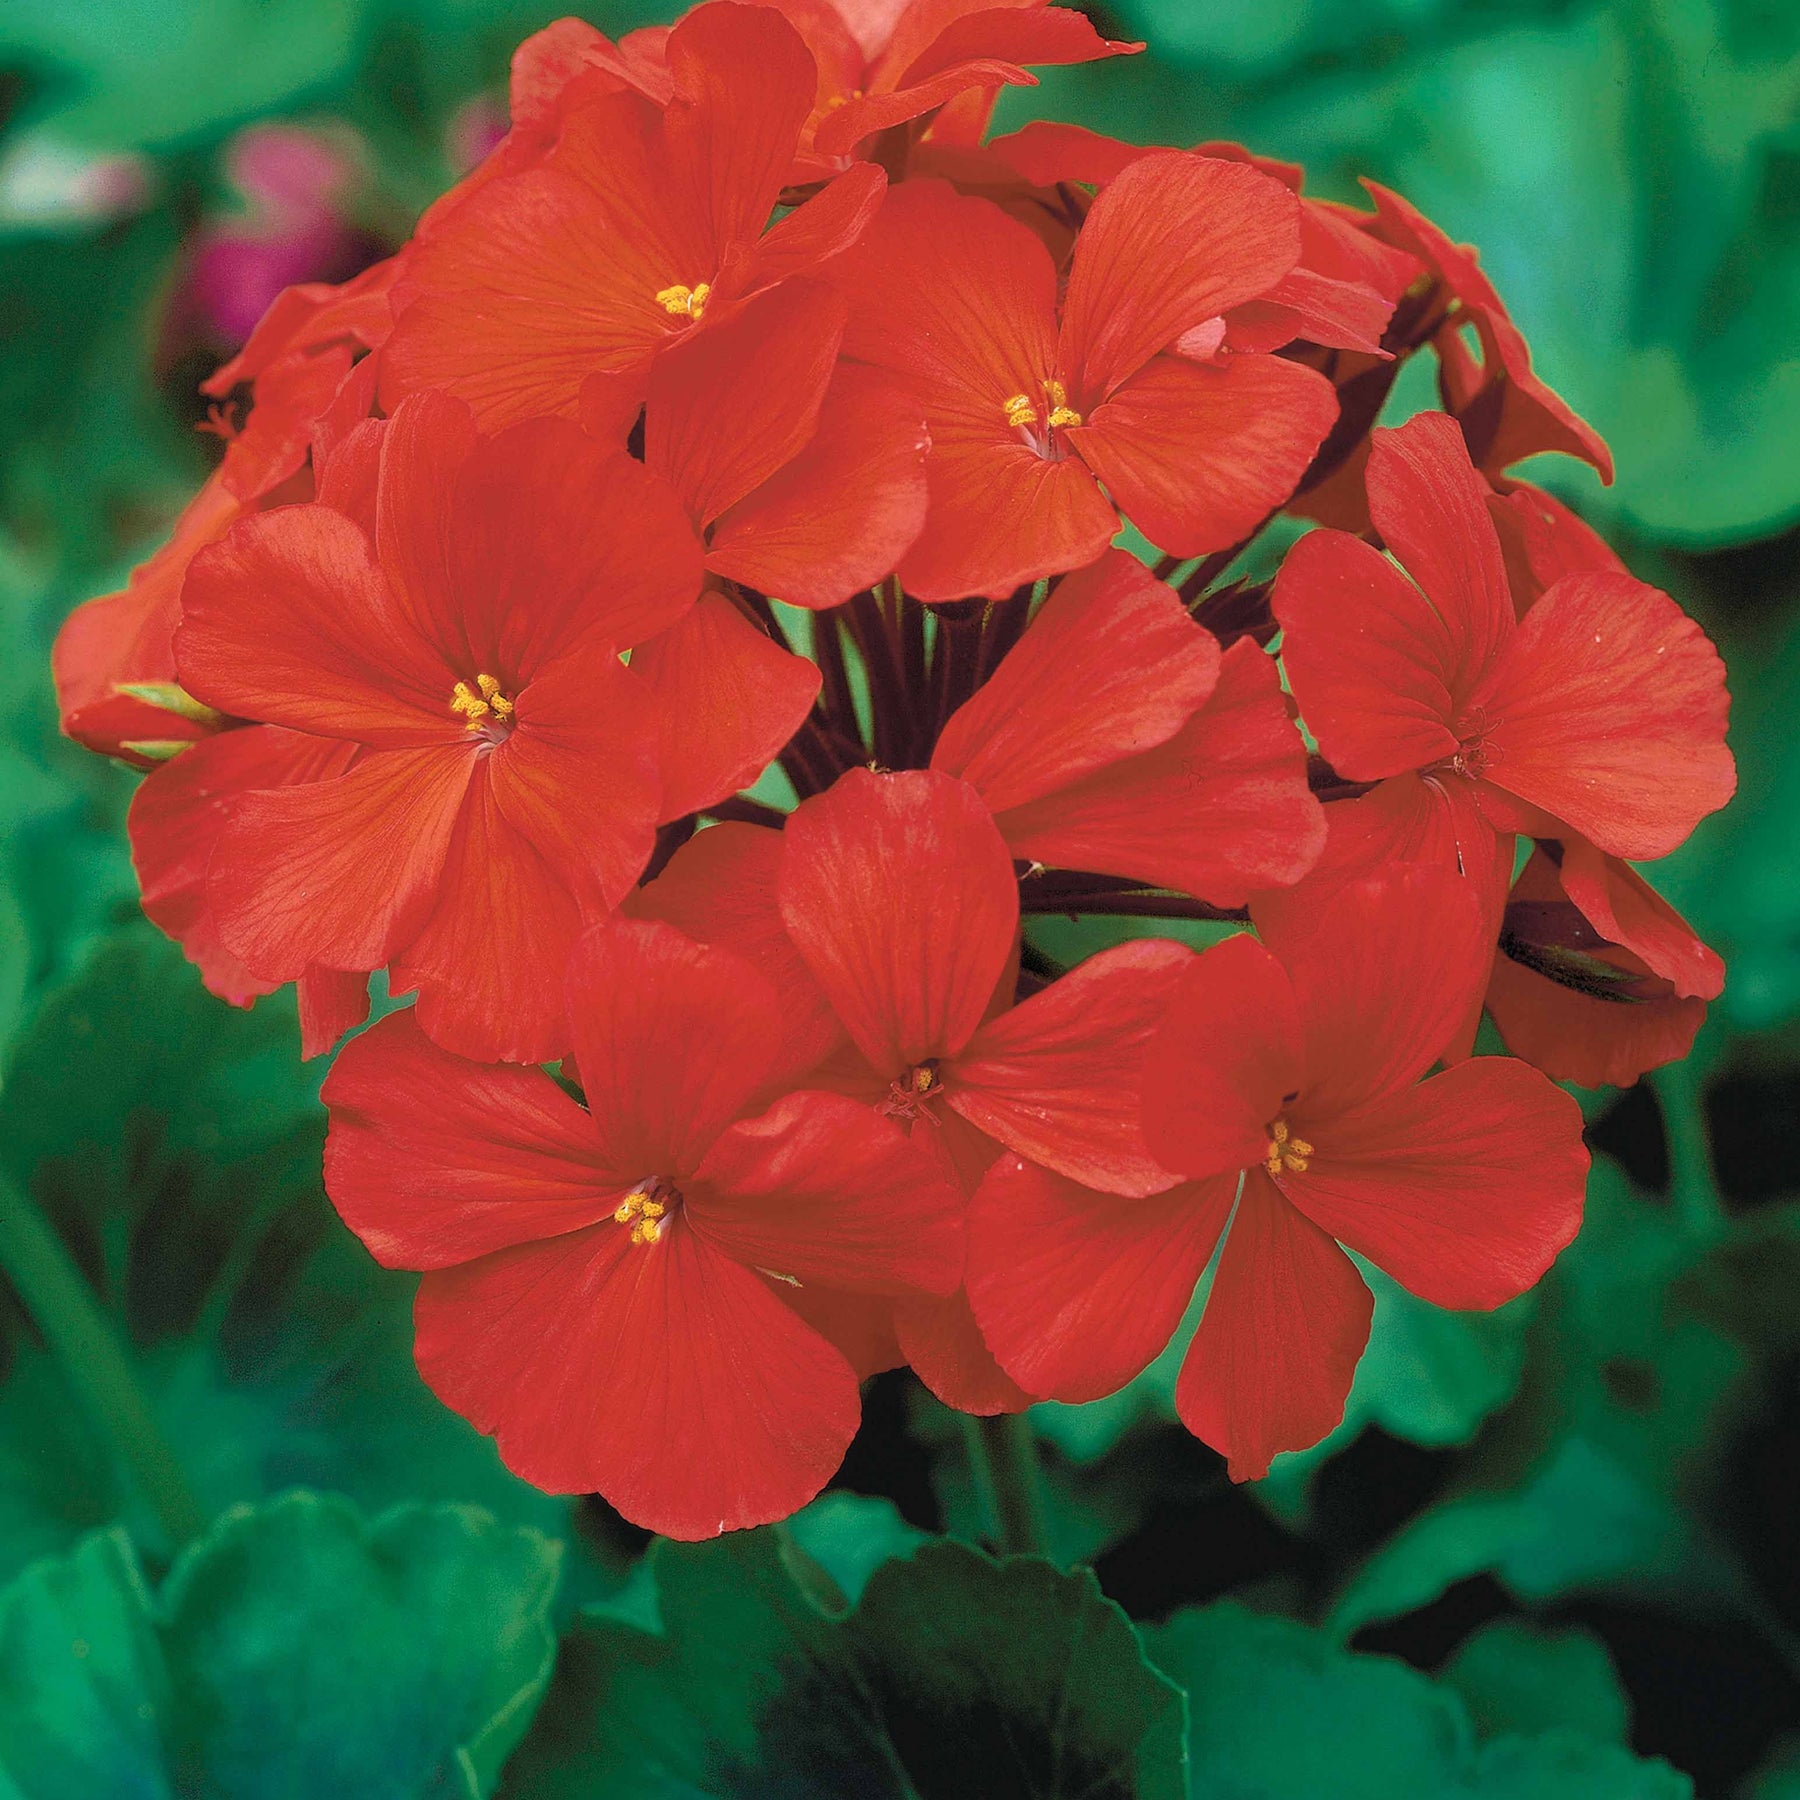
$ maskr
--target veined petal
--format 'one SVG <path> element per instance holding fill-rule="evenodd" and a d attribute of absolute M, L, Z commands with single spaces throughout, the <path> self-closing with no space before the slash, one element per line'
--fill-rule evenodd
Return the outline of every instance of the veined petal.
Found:
<path fill-rule="evenodd" d="M 727 821 L 699 831 L 675 855 L 657 878 L 629 896 L 624 905 L 631 916 L 662 920 L 697 942 L 721 944 L 745 958 L 768 980 L 780 999 L 784 1030 L 783 1047 L 769 1081 L 791 1088 L 845 1040 L 843 1029 L 785 928 L 778 905 L 778 884 L 783 855 L 784 832 Z"/>
<path fill-rule="evenodd" d="M 803 722 L 818 692 L 821 678 L 817 665 L 780 647 L 748 621 L 723 594 L 709 592 L 670 630 L 639 648 L 631 662 L 630 677 L 644 685 L 658 723 L 658 769 L 661 786 L 660 819 L 667 821 L 704 808 L 753 783 Z"/>
<path fill-rule="evenodd" d="M 1004 1369 L 1031 1392 L 1075 1404 L 1112 1394 L 1143 1370 L 1169 1343 L 1231 1212 L 1239 1177 L 1234 1174 L 1179 1185 L 1150 1198 L 1129 1200 L 1095 1191 L 1013 1155 L 998 1160 L 975 1195 L 970 1212 L 968 1295 L 983 1337 Z"/>
<path fill-rule="evenodd" d="M 1079 405 L 1095 406 L 1192 326 L 1266 292 L 1294 267 L 1300 255 L 1300 206 L 1294 194 L 1252 167 L 1179 151 L 1157 151 L 1142 156 L 1120 172 L 1095 202 L 1078 237 L 1063 312 L 1060 357 Z"/>
<path fill-rule="evenodd" d="M 709 569 L 798 606 L 819 609 L 837 605 L 892 573 L 920 533 L 927 511 L 926 455 L 930 444 L 921 407 L 892 377 L 873 369 L 840 362 L 827 389 L 814 435 L 797 456 L 715 522 L 706 556 Z"/>
<path fill-rule="evenodd" d="M 1499 538 L 1487 509 L 1491 492 L 1472 467 L 1461 429 L 1447 414 L 1422 413 L 1398 429 L 1375 430 L 1366 475 L 1370 519 L 1438 613 L 1449 636 L 1454 695 L 1459 701 L 1479 683 L 1514 633 L 1514 609 Z"/>
<path fill-rule="evenodd" d="M 860 1412 L 854 1372 L 840 1354 L 772 1293 L 761 1277 L 726 1258 L 679 1222 L 654 1246 L 633 1245 L 629 1233 L 610 1222 L 426 1276 L 416 1301 L 417 1359 L 422 1376 L 442 1400 L 496 1438 L 502 1458 L 520 1477 L 553 1493 L 600 1492 L 631 1521 L 667 1536 L 694 1540 L 787 1517 L 829 1481 L 854 1433 Z"/>
<path fill-rule="evenodd" d="M 694 1228 L 738 1262 L 805 1282 L 850 1291 L 897 1293 L 915 1290 L 948 1294 L 962 1278 L 965 1203 L 961 1193 L 938 1176 L 906 1133 L 891 1120 L 842 1095 L 802 1091 L 786 1096 L 765 1114 L 733 1124 L 716 1140 L 693 1180 L 690 1207 Z"/>
<path fill-rule="evenodd" d="M 1451 726 L 1460 671 L 1455 643 L 1445 623 L 1421 592 L 1389 561 L 1364 541 L 1337 530 L 1314 530 L 1292 546 L 1275 581 L 1271 604 L 1283 631 L 1281 657 L 1301 713 L 1333 767 L 1352 781 L 1374 780 L 1421 768 L 1454 755 L 1459 742 Z"/>
<path fill-rule="evenodd" d="M 980 798 L 969 785 L 929 770 L 883 775 L 852 769 L 826 793 L 804 802 L 787 824 L 779 903 L 790 935 L 859 1049 L 880 1074 L 893 1078 L 927 1058 L 954 1056 L 973 1036 L 1011 951 L 1019 914 L 1011 859 Z"/>
<path fill-rule="evenodd" d="M 1148 1149 L 1166 1167 L 1198 1178 L 1231 1173 L 1261 1163 L 1269 1144 L 1269 1127 L 1305 1083 L 1304 1048 L 1298 1004 L 1286 971 L 1267 948 L 1244 933 L 1204 951 L 1168 989 L 1165 1019 L 1148 1043 L 1142 1064 L 1143 1130 Z"/>
<path fill-rule="evenodd" d="M 1564 839 L 1560 879 L 1562 889 L 1592 926 L 1610 941 L 1631 951 L 1653 972 L 1669 982 L 1678 996 L 1712 1000 L 1724 990 L 1724 962 L 1699 939 L 1689 924 L 1634 870 L 1579 838 Z"/>
<path fill-rule="evenodd" d="M 223 541 L 203 549 L 190 565 L 183 595 L 183 620 L 174 640 L 178 667 L 187 690 L 222 711 L 306 732 L 395 748 L 459 742 L 463 721 L 449 706 L 454 675 L 395 600 L 360 529 L 324 506 L 286 507 L 240 522 Z"/>
<path fill-rule="evenodd" d="M 1701 818 L 1723 806 L 1736 789 L 1735 765 L 1724 740 L 1729 703 L 1722 661 L 1697 625 L 1667 596 L 1627 576 L 1598 573 L 1565 577 L 1550 588 L 1520 623 L 1508 652 L 1473 699 L 1490 721 L 1484 778 L 1564 821 L 1608 854 L 1631 860 L 1652 860 L 1678 848 Z"/>
<path fill-rule="evenodd" d="M 960 1114 L 1011 1149 L 1058 1173 L 1111 1193 L 1155 1194 L 1173 1185 L 1177 1177 L 1154 1160 L 1143 1141 L 1141 1080 L 1146 1044 L 1163 1020 L 1176 979 L 1195 958 L 1186 945 L 1141 938 L 1092 956 L 1032 997 L 982 1026 L 948 1071 L 948 1101 Z"/>
<path fill-rule="evenodd" d="M 1249 536 L 1291 496 L 1338 415 L 1335 389 L 1317 372 L 1277 357 L 1233 355 L 1216 364 L 1198 364 L 1179 356 L 1157 356 L 1121 384 L 1069 436 L 1081 458 L 1105 484 L 1114 503 L 1158 548 L 1185 558 L 1223 549 Z"/>
<path fill-rule="evenodd" d="M 939 1400 L 958 1411 L 984 1417 L 1023 1411 L 1039 1397 L 1025 1391 L 1003 1370 L 983 1340 L 965 1292 L 961 1289 L 946 1298 L 923 1296 L 901 1298 L 894 1303 L 894 1319 L 900 1346 L 912 1369 Z"/>
<path fill-rule="evenodd" d="M 1176 594 L 1125 551 L 1109 551 L 1095 563 L 1064 578 L 989 680 L 947 721 L 932 755 L 932 767 L 968 780 L 997 815 L 1040 798 L 1109 765 L 1172 739 L 1210 694 L 1218 680 L 1220 654 L 1216 638 L 1195 623 Z"/>
<path fill-rule="evenodd" d="M 1201 1321 L 1177 1381 L 1176 1408 L 1190 1431 L 1226 1456 L 1232 1480 L 1260 1479 L 1278 1452 L 1308 1448 L 1340 1423 L 1355 1369 L 1367 1342 L 1373 1299 L 1348 1255 L 1283 1197 L 1259 1168 L 1248 1173 Z"/>
<path fill-rule="evenodd" d="M 1311 869 L 1325 840 L 1326 815 L 1307 787 L 1305 746 L 1290 717 L 1274 661 L 1247 638 L 1233 645 L 1220 662 L 1217 688 L 1175 736 L 1155 749 L 1121 759 L 1058 791 L 1000 813 L 996 821 L 1015 855 L 1052 866 L 1093 871 L 1172 888 L 1223 905 L 1241 905 L 1252 893 L 1295 883 Z"/>
<path fill-rule="evenodd" d="M 455 823 L 476 764 L 472 750 L 460 745 L 369 754 L 343 775 L 299 785 L 241 795 L 211 857 L 206 899 L 226 948 L 259 976 L 278 981 L 296 978 L 314 964 L 344 970 L 374 970 L 418 932 L 434 901 Z"/>
<path fill-rule="evenodd" d="M 821 283 L 798 279 L 758 296 L 716 327 L 689 337 L 659 358 L 649 378 L 644 451 L 648 467 L 668 480 L 683 500 L 694 523 L 703 529 L 792 460 L 812 438 L 843 333 L 848 307 L 840 294 Z"/>
<path fill-rule="evenodd" d="M 321 1092 L 332 1114 L 324 1161 L 327 1188 L 339 1213 L 383 1266 L 417 1270 L 441 1268 L 514 1246 L 577 1231 L 608 1217 L 619 1200 L 620 1180 L 601 1165 L 593 1129 L 585 1113 L 542 1070 L 478 1064 L 452 1055 L 428 1041 L 411 1010 L 390 1015 L 343 1049 Z"/>
<path fill-rule="evenodd" d="M 1579 1105 L 1538 1070 L 1512 1059 L 1480 1056 L 1322 1126 L 1307 1168 L 1278 1178 L 1289 1200 L 1325 1231 L 1354 1248 L 1429 1303 L 1453 1309 L 1493 1309 L 1533 1285 L 1579 1229 L 1588 1164 Z"/>
<path fill-rule="evenodd" d="M 616 919 L 585 936 L 570 963 L 567 990 L 571 1036 L 586 1103 L 607 1165 L 645 1176 L 691 1177 L 721 1133 L 740 1114 L 763 1081 L 782 1037 L 777 995 L 750 963 L 721 946 L 697 944 L 661 922 Z"/>

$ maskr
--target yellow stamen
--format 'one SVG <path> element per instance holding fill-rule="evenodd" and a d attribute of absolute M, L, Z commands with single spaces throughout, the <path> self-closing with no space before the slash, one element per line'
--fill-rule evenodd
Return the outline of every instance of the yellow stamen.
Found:
<path fill-rule="evenodd" d="M 1315 1148 L 1310 1142 L 1294 1135 L 1285 1119 L 1280 1117 L 1269 1127 L 1270 1137 L 1263 1164 L 1271 1176 L 1279 1176 L 1285 1171 L 1306 1173 Z"/>
<path fill-rule="evenodd" d="M 1023 393 L 1011 397 L 1003 403 L 1003 410 L 1008 424 L 1016 429 L 1037 423 L 1038 414 L 1029 397 Z"/>
<path fill-rule="evenodd" d="M 491 673 L 478 674 L 475 689 L 462 680 L 454 685 L 449 705 L 452 711 L 464 715 L 469 730 L 481 730 L 488 719 L 493 718 L 503 722 L 511 719 L 515 711 L 515 703 L 502 693 L 499 682 Z"/>
<path fill-rule="evenodd" d="M 616 1223 L 631 1226 L 631 1243 L 644 1246 L 656 1244 L 666 1231 L 670 1221 L 666 1216 L 671 1202 L 656 1196 L 672 1193 L 667 1184 L 658 1178 L 648 1178 L 643 1185 L 627 1194 L 615 1209 L 613 1216 Z"/>
<path fill-rule="evenodd" d="M 673 316 L 684 316 L 697 321 L 702 317 L 711 292 L 709 283 L 702 282 L 691 287 L 685 284 L 676 284 L 659 291 L 655 296 L 655 301 Z"/>
<path fill-rule="evenodd" d="M 911 1084 L 913 1090 L 917 1095 L 931 1092 L 939 1082 L 936 1071 L 929 1063 L 916 1066 L 912 1071 Z"/>
<path fill-rule="evenodd" d="M 1044 394 L 1051 407 L 1049 423 L 1053 428 L 1063 428 L 1083 425 L 1083 415 L 1068 406 L 1066 386 L 1059 380 L 1051 379 L 1044 383 Z"/>

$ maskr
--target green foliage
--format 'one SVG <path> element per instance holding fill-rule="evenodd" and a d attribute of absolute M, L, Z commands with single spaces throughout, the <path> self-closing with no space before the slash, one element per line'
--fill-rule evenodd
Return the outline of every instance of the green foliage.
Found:
<path fill-rule="evenodd" d="M 1665 1765 L 1643 1761 L 1614 1746 L 1564 1731 L 1502 1736 L 1477 1744 L 1468 1713 L 1454 1691 L 1389 1658 L 1345 1654 L 1302 1625 L 1223 1604 L 1179 1615 L 1146 1636 L 1151 1655 L 1189 1693 L 1191 1793 L 1230 1795 L 1233 1800 L 1292 1800 L 1328 1794 L 1335 1800 L 1389 1800 L 1396 1795 L 1493 1800 L 1683 1800 L 1692 1784 Z"/>
<path fill-rule="evenodd" d="M 503 1793 L 539 1800 L 606 1794 L 739 1797 L 890 1796 L 901 1800 L 1028 1794 L 1043 1800 L 1183 1800 L 1181 1695 L 1146 1662 L 1130 1624 L 1087 1574 L 1064 1575 L 1033 1559 L 998 1562 L 944 1541 L 876 1569 L 852 1610 L 829 1610 L 779 1532 L 757 1532 L 699 1547 L 659 1542 L 651 1553 L 660 1632 L 593 1612 L 564 1644 L 549 1701 L 508 1774 Z"/>
<path fill-rule="evenodd" d="M 119 1800 L 271 1800 L 294 1794 L 333 1794 L 356 1800 L 477 1800 L 491 1792 L 501 1763 L 526 1726 L 548 1680 L 555 1647 L 547 1616 L 557 1573 L 557 1545 L 464 1508 L 406 1506 L 368 1523 L 344 1502 L 297 1492 L 260 1508 L 232 1511 L 184 1554 L 153 1597 L 126 1536 L 115 1529 L 87 1538 L 69 1555 L 32 1564 L 0 1598 L 0 1792 L 10 1800 L 68 1800 L 79 1793 Z"/>

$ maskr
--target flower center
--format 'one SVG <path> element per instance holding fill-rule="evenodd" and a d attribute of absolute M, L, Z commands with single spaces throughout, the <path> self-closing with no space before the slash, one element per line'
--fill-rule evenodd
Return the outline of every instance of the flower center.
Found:
<path fill-rule="evenodd" d="M 888 1095 L 875 1109 L 888 1116 L 909 1121 L 924 1120 L 935 1125 L 939 1122 L 930 1104 L 942 1097 L 944 1086 L 937 1059 L 928 1057 L 891 1083 Z"/>
<path fill-rule="evenodd" d="M 668 1229 L 671 1211 L 680 1205 L 683 1196 L 666 1176 L 646 1176 L 615 1208 L 613 1216 L 616 1222 L 631 1227 L 631 1241 L 634 1245 L 647 1246 L 656 1244 Z"/>
<path fill-rule="evenodd" d="M 514 701 L 502 693 L 499 681 L 492 674 L 480 673 L 473 688 L 465 681 L 455 682 L 449 704 L 453 712 L 463 715 L 468 730 L 494 736 L 497 729 L 502 736 L 511 725 L 515 711 Z"/>
<path fill-rule="evenodd" d="M 1490 758 L 1488 742 L 1489 721 L 1484 709 L 1477 706 L 1467 715 L 1456 720 L 1454 727 L 1459 740 L 1457 749 L 1449 760 L 1449 767 L 1456 773 L 1472 779 L 1481 779 Z"/>
<path fill-rule="evenodd" d="M 1284 1171 L 1305 1172 L 1315 1148 L 1310 1142 L 1294 1135 L 1285 1118 L 1277 1118 L 1269 1128 L 1269 1139 L 1263 1164 L 1270 1175 L 1279 1177 Z"/>
<path fill-rule="evenodd" d="M 658 291 L 654 297 L 656 302 L 673 316 L 699 321 L 703 315 L 712 290 L 709 283 L 701 282 L 691 287 L 685 284 L 675 284 Z"/>
<path fill-rule="evenodd" d="M 1083 425 L 1083 415 L 1069 406 L 1066 386 L 1058 379 L 1049 379 L 1042 383 L 1042 395 L 1047 414 L 1046 420 L 1028 393 L 1016 394 L 1003 402 L 1002 409 L 1009 427 L 1028 432 L 1042 420 L 1050 430 Z M 1044 448 L 1044 442 L 1037 433 L 1031 432 L 1032 437 Z"/>

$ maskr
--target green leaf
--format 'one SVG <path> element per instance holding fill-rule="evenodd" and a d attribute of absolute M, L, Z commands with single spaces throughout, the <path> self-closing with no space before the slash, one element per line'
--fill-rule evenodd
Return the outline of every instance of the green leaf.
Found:
<path fill-rule="evenodd" d="M 1457 1581 L 1487 1571 L 1522 1600 L 1542 1600 L 1578 1590 L 1703 1597 L 1711 1604 L 1754 1606 L 1735 1556 L 1716 1533 L 1716 1486 L 1724 1446 L 1753 1395 L 1751 1347 L 1715 1320 L 1701 1296 L 1715 1292 L 1746 1226 L 1715 1240 L 1693 1234 L 1669 1208 L 1633 1190 L 1616 1166 L 1602 1160 L 1590 1176 L 1587 1224 L 1544 1283 L 1520 1398 L 1481 1440 L 1446 1497 L 1402 1528 L 1352 1575 L 1332 1611 L 1331 1627 L 1339 1637 L 1428 1603 Z"/>
<path fill-rule="evenodd" d="M 506 1794 L 543 1800 L 609 1795 L 817 1800 L 854 1793 L 861 1800 L 952 1800 L 1018 1793 L 1045 1800 L 1183 1800 L 1180 1695 L 1146 1663 L 1131 1624 L 1086 1572 L 1067 1576 L 1032 1558 L 1001 1562 L 941 1540 L 876 1570 L 853 1611 L 834 1617 L 812 1601 L 771 1531 L 695 1546 L 659 1543 L 651 1551 L 662 1631 L 656 1635 L 595 1613 L 565 1644 L 551 1697 L 507 1773 Z"/>
<path fill-rule="evenodd" d="M 373 1510 L 413 1497 L 471 1502 L 554 1533 L 569 1530 L 570 1509 L 503 1470 L 492 1445 L 426 1390 L 412 1363 L 411 1278 L 380 1270 L 333 1214 L 318 1184 L 324 1117 L 316 1099 L 317 1068 L 300 1064 L 291 1000 L 283 995 L 241 1012 L 209 997 L 175 948 L 142 924 L 120 935 L 45 1004 L 18 1046 L 0 1102 L 0 1167 L 52 1221 L 127 1351 L 133 1376 L 205 1515 L 297 1485 L 338 1489 Z M 70 1384 L 0 1284 L 0 1348 L 11 1347 L 0 1396 L 0 1573 L 70 1544 L 85 1532 L 122 1520 L 148 1550 L 172 1552 L 95 1418 L 71 1404 Z"/>
<path fill-rule="evenodd" d="M 1630 1706 L 1607 1648 L 1599 1637 L 1582 1627 L 1542 1627 L 1524 1619 L 1501 1618 L 1469 1635 L 1441 1671 L 1440 1679 L 1462 1696 L 1478 1733 L 1485 1738 L 1508 1732 L 1534 1733 L 1565 1727 L 1600 1743 L 1629 1743 Z"/>
<path fill-rule="evenodd" d="M 1485 1800 L 1679 1800 L 1693 1791 L 1686 1779 L 1666 1767 L 1570 1734 L 1500 1738 L 1478 1747 L 1466 1709 L 1455 1692 L 1391 1658 L 1346 1653 L 1306 1626 L 1223 1603 L 1185 1612 L 1145 1635 L 1152 1657 L 1189 1693 L 1191 1793 L 1240 1800 L 1391 1800 L 1397 1795 Z"/>
<path fill-rule="evenodd" d="M 342 1500 L 295 1492 L 262 1508 L 232 1511 L 184 1555 L 152 1601 L 126 1538 L 115 1530 L 89 1539 L 68 1557 L 34 1565 L 0 1599 L 0 1784 L 10 1800 L 66 1800 L 75 1795 L 242 1800 L 329 1794 L 348 1800 L 474 1800 L 491 1792 L 501 1764 L 525 1728 L 548 1682 L 556 1646 L 547 1620 L 561 1553 L 555 1544 L 530 1531 L 510 1531 L 470 1508 L 404 1506 L 369 1524 Z"/>

